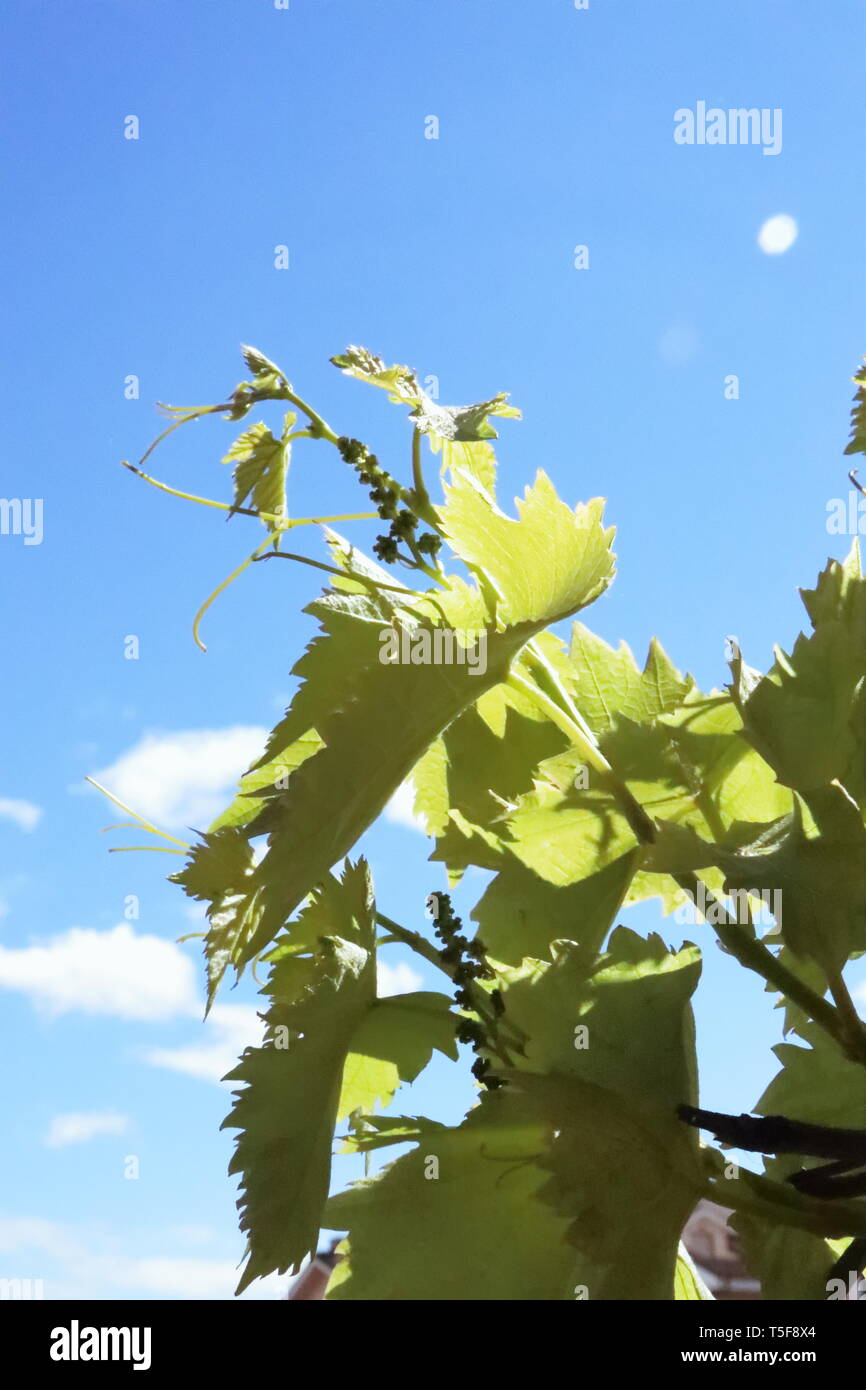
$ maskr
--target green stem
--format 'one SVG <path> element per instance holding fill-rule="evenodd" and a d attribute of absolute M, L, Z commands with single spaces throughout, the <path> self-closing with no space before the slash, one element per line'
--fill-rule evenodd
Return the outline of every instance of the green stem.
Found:
<path fill-rule="evenodd" d="M 841 1013 L 796 976 L 759 940 L 750 935 L 725 908 L 723 904 L 694 872 L 671 875 L 695 904 L 701 896 L 713 915 L 703 914 L 721 942 L 742 965 L 754 971 L 781 993 L 804 1009 L 807 1014 L 836 1040 L 851 1060 L 866 1061 L 866 1035 L 856 1045 L 849 1034 Z"/>
<path fill-rule="evenodd" d="M 709 1200 L 730 1208 L 809 1232 L 827 1239 L 838 1239 L 850 1234 L 852 1229 L 862 1230 L 866 1219 L 866 1208 L 849 1203 L 827 1203 L 811 1208 L 790 1201 L 785 1186 L 750 1171 L 749 1186 L 755 1189 L 755 1196 L 732 1193 L 733 1183 L 707 1183 L 705 1193 Z M 742 1183 L 742 1176 L 736 1181 Z"/>
<path fill-rule="evenodd" d="M 316 411 L 309 404 L 287 387 L 275 398 L 287 400 L 298 408 L 307 418 L 310 422 L 311 428 L 310 437 L 324 439 L 336 447 L 339 437 Z"/>
<path fill-rule="evenodd" d="M 412 467 L 414 491 L 419 502 L 429 502 L 429 496 L 423 474 L 422 451 L 422 439 L 421 432 L 416 426 L 413 430 L 412 445 Z"/>
<path fill-rule="evenodd" d="M 389 939 L 409 947 L 453 980 L 453 970 L 441 960 L 440 954 L 436 946 L 418 933 L 403 927 L 382 913 L 377 911 L 375 920 L 377 924 L 385 928 L 389 934 Z M 473 995 L 472 1009 L 487 1023 L 492 1035 L 489 1050 L 493 1051 L 506 1066 L 512 1066 L 513 1062 L 504 1045 L 495 1038 L 501 1020 L 486 1003 L 486 992 L 472 985 L 464 985 Z"/>
<path fill-rule="evenodd" d="M 353 571 L 349 572 L 305 556 L 281 550 L 257 557 L 260 561 L 276 558 L 282 558 L 296 561 L 338 576 L 344 579 L 348 579 L 365 584 L 374 591 L 381 589 L 409 596 L 417 600 L 425 596 L 415 591 L 410 590 L 394 585 L 388 584 L 383 581 L 374 581 L 369 577 Z"/>
<path fill-rule="evenodd" d="M 859 1060 L 866 1062 L 866 1025 L 860 1017 L 843 978 L 841 970 L 827 971 L 828 985 L 840 1019 L 851 1047 Z"/>
<path fill-rule="evenodd" d="M 375 920 L 377 924 L 385 928 L 390 934 L 393 939 L 409 947 L 451 978 L 449 972 L 441 960 L 436 946 L 417 932 L 405 928 L 382 913 L 377 911 Z"/>
<path fill-rule="evenodd" d="M 413 487 L 412 502 L 414 513 L 428 523 L 437 533 L 441 534 L 441 525 L 430 498 L 423 472 L 422 446 L 423 436 L 417 426 L 413 429 L 412 446 L 412 465 Z"/>

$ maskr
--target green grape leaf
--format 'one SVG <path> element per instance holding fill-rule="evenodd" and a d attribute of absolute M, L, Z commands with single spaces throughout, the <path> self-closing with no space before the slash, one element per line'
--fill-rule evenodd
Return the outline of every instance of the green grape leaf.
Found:
<path fill-rule="evenodd" d="M 462 473 L 473 477 L 492 496 L 495 491 L 497 464 L 493 445 L 487 440 L 468 442 L 442 438 L 432 432 L 429 436 L 430 446 L 434 453 L 441 453 L 441 473 L 450 475 L 452 481 L 456 481 L 458 474 Z"/>
<path fill-rule="evenodd" d="M 567 738 L 546 717 L 526 706 L 520 695 L 502 684 L 481 695 L 478 701 L 447 728 L 440 741 L 445 755 L 445 787 L 448 808 L 457 806 L 463 816 L 474 825 L 497 831 L 497 822 L 503 822 L 506 807 L 520 795 L 532 789 L 533 773 L 539 763 L 567 747 Z M 499 834 L 505 834 L 503 824 L 498 826 Z"/>
<path fill-rule="evenodd" d="M 337 1268 L 328 1289 L 328 1300 L 407 1301 L 569 1300 L 575 1298 L 575 1252 L 563 1241 L 567 1223 L 536 1197 L 547 1176 L 533 1161 L 550 1141 L 550 1130 L 532 1104 L 502 1092 L 486 1095 L 458 1129 L 422 1125 L 417 1147 L 377 1174 L 329 1200 L 325 1218 L 330 1229 L 349 1229 L 348 1255 Z"/>
<path fill-rule="evenodd" d="M 615 529 L 602 526 L 603 503 L 598 499 L 571 509 L 560 500 L 546 475 L 539 470 L 535 482 L 517 502 L 519 521 L 503 514 L 473 477 L 461 474 L 458 484 L 445 487 L 446 505 L 437 509 L 446 535 L 455 552 L 492 592 L 499 621 L 512 625 L 530 622 L 545 626 L 564 618 L 593 602 L 609 586 L 614 574 L 614 557 L 610 549 Z"/>
<path fill-rule="evenodd" d="M 345 353 L 331 358 L 332 363 L 346 374 L 386 390 L 392 403 L 413 405 L 410 416 L 420 431 L 445 440 L 468 443 L 495 438 L 497 433 L 489 423 L 490 415 L 519 419 L 520 411 L 507 404 L 507 395 L 502 393 L 484 402 L 464 407 L 441 406 L 424 391 L 416 373 L 408 367 L 399 365 L 387 366 L 383 360 L 361 347 L 350 346 Z"/>
<path fill-rule="evenodd" d="M 533 775 L 540 760 L 568 746 L 568 740 L 523 689 L 501 684 L 482 695 L 477 702 L 450 725 L 441 738 L 431 745 L 414 769 L 411 780 L 416 790 L 415 811 L 439 842 L 432 858 L 446 862 L 451 877 L 460 875 L 470 862 L 494 868 L 506 852 L 504 815 L 515 798 L 532 787 Z M 551 634 L 543 631 L 532 641 L 554 665 L 562 658 L 561 642 Z M 527 648 L 514 661 L 512 668 L 532 674 Z"/>
<path fill-rule="evenodd" d="M 782 1301 L 826 1301 L 828 1275 L 836 1257 L 847 1242 L 831 1241 L 810 1233 L 787 1226 L 778 1226 L 747 1211 L 732 1214 L 730 1224 L 739 1237 L 744 1262 L 748 1271 L 760 1282 L 763 1300 Z"/>
<path fill-rule="evenodd" d="M 528 961 L 516 972 L 507 976 L 507 1017 L 530 1036 L 521 1063 L 534 1072 L 571 1074 L 621 1095 L 623 1100 L 657 1120 L 685 1159 L 694 1150 L 693 1137 L 675 1118 L 675 1108 L 696 1093 L 696 1065 L 694 1055 L 694 1028 L 689 1001 L 700 977 L 701 959 L 699 948 L 687 942 L 678 953 L 670 950 L 655 932 L 647 939 L 620 925 L 612 934 L 605 954 L 596 962 L 571 941 L 556 943 L 552 962 Z"/>
<path fill-rule="evenodd" d="M 201 843 L 191 847 L 188 859 L 183 869 L 171 876 L 169 881 L 181 885 L 188 896 L 200 901 L 212 901 L 227 893 L 236 892 L 253 869 L 253 858 L 251 846 L 241 831 L 233 827 L 226 827 L 204 834 Z"/>
<path fill-rule="evenodd" d="M 761 1115 L 781 1114 L 808 1123 L 845 1128 L 861 1127 L 866 1106 L 866 1070 L 844 1057 L 837 1044 L 812 1022 L 799 1022 L 796 1029 L 807 1048 L 790 1042 L 777 1045 L 773 1050 L 782 1066 L 753 1109 Z M 763 1299 L 794 1300 L 826 1300 L 829 1270 L 847 1242 L 833 1241 L 786 1226 L 778 1226 L 752 1213 L 736 1213 L 730 1220 L 740 1237 L 746 1266 L 761 1282 Z M 797 1169 L 824 1161 L 786 1155 L 764 1160 L 766 1175 L 780 1181 Z"/>
<path fill-rule="evenodd" d="M 240 435 L 223 459 L 222 463 L 233 463 L 234 496 L 232 512 L 245 506 L 250 497 L 254 510 L 282 518 L 287 516 L 286 488 L 290 455 L 290 447 L 287 437 L 297 417 L 290 412 L 286 415 L 283 436 L 278 440 L 263 423 L 257 423 Z M 271 531 L 279 530 L 279 524 L 262 518 L 264 525 Z"/>
<path fill-rule="evenodd" d="M 353 1035 L 343 1077 L 343 1085 L 338 1110 L 338 1118 L 358 1109 L 372 1109 L 376 1101 L 388 1103 L 401 1082 L 412 1082 L 429 1062 L 434 1048 L 456 1062 L 458 1054 L 455 1033 L 456 1017 L 450 1011 L 452 1000 L 447 996 L 432 992 L 413 992 L 379 999 L 362 1019 Z"/>
<path fill-rule="evenodd" d="M 426 749 L 456 715 L 484 691 L 501 680 L 524 634 L 486 632 L 487 670 L 478 676 L 467 664 L 385 664 L 379 659 L 386 625 L 380 612 L 363 599 L 350 599 L 356 626 L 364 628 L 364 655 L 349 666 L 350 653 L 359 646 L 335 641 L 327 654 L 329 664 L 340 671 L 333 688 L 320 688 L 315 727 L 325 746 L 298 766 L 289 779 L 288 788 L 273 796 L 249 828 L 250 834 L 269 833 L 268 851 L 255 873 L 266 892 L 267 906 L 261 930 L 242 956 L 247 959 L 264 947 L 304 895 L 351 846 L 379 813 Z M 437 605 L 445 608 L 451 629 L 465 630 L 475 625 L 464 618 L 463 595 L 455 588 L 437 598 Z M 332 599 L 312 605 L 327 627 L 338 600 Z M 345 704 L 331 704 L 350 674 L 352 694 Z"/>
<path fill-rule="evenodd" d="M 754 839 L 766 825 L 792 811 L 793 793 L 778 783 L 772 769 L 742 736 L 742 721 L 735 705 L 727 696 L 690 690 L 679 708 L 657 716 L 653 730 L 634 730 L 624 723 L 600 739 L 603 751 L 661 827 L 657 845 L 645 852 L 643 864 L 629 889 L 628 902 L 659 896 L 666 912 L 683 904 L 684 896 L 669 874 L 683 869 L 700 867 L 707 886 L 717 893 L 723 889 L 724 874 L 711 866 L 717 857 L 714 845 L 735 849 L 750 837 L 746 826 L 752 824 Z M 662 858 L 678 845 L 688 854 L 689 844 L 694 852 L 691 858 L 669 860 L 666 872 L 652 872 L 653 862 L 662 870 Z"/>
<path fill-rule="evenodd" d="M 529 1036 L 516 1072 L 506 1073 L 510 1085 L 538 1101 L 558 1136 L 540 1164 L 553 1174 L 542 1195 L 570 1219 L 569 1238 L 582 1257 L 577 1279 L 589 1287 L 591 1298 L 672 1298 L 679 1238 L 701 1186 L 697 1136 L 676 1120 L 676 1106 L 697 1091 L 694 1027 L 689 1000 L 700 975 L 700 952 L 690 944 L 674 955 L 655 934 L 647 940 L 619 926 L 597 966 L 588 966 L 585 953 L 569 942 L 556 943 L 552 963 L 526 961 L 505 990 L 506 1017 Z"/>
<path fill-rule="evenodd" d="M 250 823 L 260 811 L 270 795 L 286 789 L 289 776 L 305 759 L 310 757 L 325 745 L 314 729 L 294 738 L 287 734 L 278 749 L 269 760 L 258 763 L 241 778 L 237 796 L 209 827 L 210 833 L 229 827 L 241 829 Z"/>
<path fill-rule="evenodd" d="M 636 864 L 634 853 L 640 843 L 617 802 L 607 790 L 577 785 L 583 767 L 581 750 L 573 749 L 545 760 L 539 767 L 534 790 L 518 798 L 515 810 L 507 818 L 508 849 L 513 856 L 539 877 L 556 886 L 563 887 L 585 880 L 625 858 L 632 872 Z M 624 874 L 627 866 L 620 864 Z"/>
<path fill-rule="evenodd" d="M 412 621 L 434 636 L 437 628 L 484 635 L 484 667 L 460 661 L 425 664 L 382 662 L 383 642 L 392 619 L 403 627 L 409 619 L 378 599 L 333 592 L 306 609 L 319 617 L 327 636 L 307 652 L 310 675 L 263 756 L 272 760 L 283 742 L 308 730 L 311 722 L 325 746 L 294 768 L 287 785 L 266 800 L 259 815 L 246 827 L 249 835 L 268 833 L 268 850 L 254 875 L 266 901 L 260 927 L 239 953 L 240 964 L 264 949 L 311 887 L 347 852 L 410 773 L 425 751 L 460 714 L 507 676 L 511 662 L 527 641 L 558 613 L 561 603 L 582 604 L 597 590 L 599 562 L 594 560 L 583 577 L 587 590 L 573 573 L 564 586 L 546 586 L 534 593 L 521 618 L 501 631 L 492 626 L 479 592 L 456 579 L 432 597 L 419 596 Z M 593 555 L 606 536 L 596 521 L 591 524 Z M 589 523 L 572 518 L 580 539 Z M 510 523 L 519 537 L 522 524 Z"/>
<path fill-rule="evenodd" d="M 423 392 L 417 405 L 410 415 L 420 431 L 449 441 L 469 443 L 488 440 L 498 437 L 489 417 L 520 418 L 521 412 L 509 404 L 507 393 L 499 393 L 486 401 L 468 406 L 441 406 Z"/>
<path fill-rule="evenodd" d="M 247 366 L 254 376 L 285 378 L 280 368 L 257 349 L 248 345 L 242 345 L 242 355 Z"/>
<path fill-rule="evenodd" d="M 557 887 L 535 874 L 515 857 L 509 856 L 472 911 L 472 919 L 478 923 L 478 933 L 494 958 L 506 964 L 518 965 L 525 956 L 547 959 L 552 943 L 560 938 L 575 941 L 591 958 L 599 950 L 623 901 L 637 862 L 637 851 L 624 855 L 602 869 L 572 884 Z"/>
<path fill-rule="evenodd" d="M 424 1133 L 447 1128 L 444 1124 L 422 1117 L 413 1117 L 365 1114 L 353 1124 L 339 1151 L 348 1153 L 367 1152 L 380 1148 L 418 1141 Z"/>
<path fill-rule="evenodd" d="M 185 867 L 169 880 L 180 884 L 189 897 L 208 902 L 207 915 L 209 927 L 204 944 L 207 995 L 206 1014 L 210 1009 L 220 982 L 238 944 L 253 935 L 260 921 L 263 908 L 262 899 L 253 878 L 253 849 L 240 829 L 228 826 L 204 834 L 200 843 L 192 847 Z"/>
<path fill-rule="evenodd" d="M 417 403 L 423 393 L 416 373 L 408 367 L 399 365 L 388 367 L 383 360 L 362 347 L 350 345 L 344 354 L 335 355 L 329 360 L 345 374 L 386 390 L 392 403 Z"/>
<path fill-rule="evenodd" d="M 844 452 L 848 455 L 859 453 L 866 453 L 866 358 L 853 378 L 857 388 L 851 413 L 851 435 L 850 440 Z"/>
<path fill-rule="evenodd" d="M 643 671 L 639 668 L 629 647 L 623 642 L 615 650 L 579 622 L 573 625 L 570 655 L 575 699 L 585 720 L 596 735 L 614 729 L 620 715 L 639 723 L 649 722 L 656 716 L 676 709 L 695 687 L 691 677 L 680 675 L 655 638 L 651 643 Z"/>
<path fill-rule="evenodd" d="M 831 560 L 814 590 L 801 593 L 815 628 L 810 635 L 800 634 L 790 656 L 777 647 L 773 670 L 756 680 L 754 672 L 746 672 L 738 653 L 732 662 L 733 694 L 742 715 L 747 737 L 784 784 L 804 793 L 840 779 L 861 802 L 864 797 L 864 713 L 866 709 L 866 582 L 860 570 L 859 545 L 843 565 Z"/>
<path fill-rule="evenodd" d="M 815 1124 L 838 1127 L 860 1127 L 866 1112 L 866 1071 L 861 1065 L 847 1059 L 833 1040 L 814 1022 L 799 1024 L 796 1032 L 808 1046 L 803 1047 L 791 1042 L 780 1043 L 772 1049 L 783 1068 L 769 1084 L 754 1109 L 760 1115 L 783 1114 L 793 1119 Z M 788 1166 L 788 1172 L 802 1165 L 802 1160 L 788 1157 L 772 1161 Z"/>
<path fill-rule="evenodd" d="M 816 791 L 799 800 L 794 811 L 765 830 L 755 841 L 736 852 L 719 852 L 716 862 L 726 871 L 726 890 L 763 891 L 771 895 L 771 907 L 783 940 L 799 957 L 817 962 L 826 972 L 838 970 L 854 952 L 866 950 L 866 830 L 859 809 L 839 784 Z"/>
<path fill-rule="evenodd" d="M 587 1288 L 590 1299 L 662 1300 L 673 1299 L 680 1234 L 700 1192 L 697 1162 L 693 1159 L 685 1164 L 670 1122 L 650 1122 L 639 1108 L 607 1089 L 572 1075 L 540 1075 L 521 1072 L 513 1084 L 518 1094 L 532 1099 L 554 1129 L 556 1138 L 538 1162 L 551 1176 L 538 1195 L 568 1221 L 567 1238 L 578 1254 L 577 1282 Z"/>
<path fill-rule="evenodd" d="M 247 1049 L 227 1079 L 243 1084 L 222 1127 L 240 1130 L 229 1172 L 241 1174 L 241 1227 L 248 1235 L 251 1249 L 237 1292 L 257 1277 L 297 1267 L 316 1242 L 329 1184 L 332 1142 L 345 1065 L 356 1029 L 376 998 L 375 911 L 366 863 L 347 865 L 342 881 L 331 880 L 312 907 L 320 923 L 327 910 L 332 934 L 319 939 L 316 956 L 300 959 L 288 954 L 274 962 L 265 991 L 270 999 L 263 1046 Z"/>

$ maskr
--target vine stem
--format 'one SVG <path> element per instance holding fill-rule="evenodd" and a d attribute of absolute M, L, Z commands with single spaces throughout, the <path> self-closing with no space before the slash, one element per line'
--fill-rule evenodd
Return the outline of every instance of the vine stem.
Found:
<path fill-rule="evenodd" d="M 828 985 L 838 1013 L 849 1040 L 857 1055 L 858 1060 L 866 1062 L 866 1027 L 857 1010 L 841 972 L 839 969 L 827 972 Z"/>
<path fill-rule="evenodd" d="M 704 1195 L 724 1206 L 767 1219 L 774 1216 L 785 1224 L 831 1240 L 853 1231 L 863 1231 L 864 1209 L 858 1202 L 837 1200 L 832 1203 L 816 1200 L 805 1200 L 789 1185 L 748 1169 L 742 1169 L 736 1183 L 720 1180 L 717 1172 L 708 1171 L 702 1190 Z M 703 1150 L 705 1163 L 725 1160 L 717 1150 L 710 1148 Z M 828 1235 L 828 1229 L 837 1233 Z"/>
<path fill-rule="evenodd" d="M 274 390 L 251 391 L 241 400 L 247 412 L 253 405 L 270 401 L 286 401 L 295 406 L 309 420 L 311 428 L 310 437 L 323 439 L 336 446 L 339 438 L 323 418 L 304 400 L 293 391 L 284 375 L 279 373 L 280 379 L 286 384 Z M 176 421 L 154 441 L 140 462 L 145 459 L 162 438 L 176 428 L 205 414 L 225 413 L 230 414 L 237 409 L 239 402 L 233 398 L 221 403 L 207 407 L 182 408 L 163 406 L 164 410 L 179 414 L 183 417 Z"/>
<path fill-rule="evenodd" d="M 316 411 L 309 404 L 296 394 L 288 386 L 274 399 L 285 399 L 297 407 L 299 411 L 305 415 L 310 422 L 311 428 L 310 437 L 323 439 L 335 446 L 338 445 L 339 437 Z"/>
<path fill-rule="evenodd" d="M 392 919 L 377 910 L 375 919 L 376 923 L 384 928 L 395 941 L 408 946 L 447 975 L 449 974 L 439 955 L 437 948 L 419 933 L 403 927 Z"/>
<path fill-rule="evenodd" d="M 741 964 L 757 973 L 786 997 L 801 1006 L 812 1019 L 836 1040 L 851 1060 L 866 1061 L 866 1036 L 857 1051 L 839 1011 L 796 976 L 760 941 L 749 934 L 726 909 L 723 904 L 694 872 L 671 875 L 694 903 L 701 894 L 714 918 L 708 921 L 706 912 L 702 914 L 716 933 L 720 941 Z"/>
<path fill-rule="evenodd" d="M 423 474 L 421 432 L 416 425 L 413 429 L 412 444 L 412 467 L 414 491 L 418 500 L 429 504 L 429 496 Z"/>
<path fill-rule="evenodd" d="M 441 535 L 441 525 L 430 498 L 423 472 L 422 447 L 423 434 L 416 425 L 413 429 L 412 448 L 413 503 L 415 512 Z"/>

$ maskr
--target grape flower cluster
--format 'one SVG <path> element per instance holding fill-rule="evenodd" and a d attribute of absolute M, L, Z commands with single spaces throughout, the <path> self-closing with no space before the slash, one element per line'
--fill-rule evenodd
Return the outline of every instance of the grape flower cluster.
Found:
<path fill-rule="evenodd" d="M 454 914 L 449 895 L 436 892 L 427 900 L 434 905 L 434 931 L 444 944 L 439 952 L 439 959 L 456 985 L 455 1002 L 463 1008 L 472 1011 L 475 1017 L 460 1017 L 456 1030 L 456 1037 L 459 1042 L 471 1045 L 476 1054 L 490 1049 L 493 1042 L 494 1020 L 504 1014 L 504 1004 L 500 990 L 479 992 L 474 986 L 478 980 L 495 978 L 495 973 L 487 961 L 486 948 L 480 939 L 471 940 L 461 933 L 462 920 Z M 480 1084 L 491 1090 L 505 1085 L 503 1080 L 491 1072 L 489 1058 L 478 1054 L 471 1070 Z M 490 1005 L 493 1017 L 485 1017 L 480 1008 L 482 1001 Z"/>
<path fill-rule="evenodd" d="M 373 547 L 374 552 L 383 563 L 393 564 L 400 558 L 399 545 L 404 541 L 423 554 L 435 556 L 441 546 L 441 538 L 433 532 L 426 532 L 415 538 L 418 519 L 412 509 L 412 494 L 379 464 L 378 458 L 359 440 L 343 436 L 339 438 L 337 446 L 343 460 L 356 470 L 359 481 L 369 489 L 369 495 L 380 517 L 389 523 L 389 532 L 377 538 Z"/>

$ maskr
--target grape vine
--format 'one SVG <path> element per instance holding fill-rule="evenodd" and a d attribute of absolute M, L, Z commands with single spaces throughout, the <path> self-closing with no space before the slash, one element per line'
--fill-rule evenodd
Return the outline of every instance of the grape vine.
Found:
<path fill-rule="evenodd" d="M 509 516 L 496 501 L 495 419 L 519 416 L 502 393 L 460 408 L 431 399 L 414 371 L 352 346 L 332 362 L 410 412 L 405 483 L 350 433 L 337 433 L 268 357 L 243 349 L 250 376 L 214 405 L 165 409 L 172 422 L 131 469 L 150 486 L 264 526 L 266 535 L 199 609 L 193 632 L 216 597 L 255 563 L 278 557 L 322 571 L 329 587 L 306 608 L 319 630 L 294 667 L 297 693 L 228 807 L 189 849 L 174 882 L 206 906 L 205 962 L 209 1008 L 228 970 L 267 969 L 264 1042 L 239 1058 L 231 1115 L 247 1261 L 240 1283 L 298 1268 L 325 1229 L 348 1232 L 328 1296 L 337 1299 L 574 1299 L 708 1298 L 679 1244 L 684 1223 L 701 1197 L 728 1207 L 765 1299 L 833 1299 L 834 1283 L 866 1261 L 866 1191 L 851 1168 L 866 1110 L 866 1028 L 848 989 L 846 966 L 866 951 L 866 582 L 857 541 L 802 594 L 810 626 L 765 674 L 748 666 L 734 643 L 724 688 L 702 693 L 653 640 L 644 667 L 576 621 L 566 639 L 556 627 L 598 599 L 613 579 L 615 561 L 600 499 L 569 507 L 541 470 Z M 780 1069 L 747 1122 L 699 1108 L 692 999 L 701 971 L 701 947 L 684 937 L 684 909 L 692 936 L 718 942 L 765 985 L 781 1012 Z M 369 868 L 352 850 L 404 783 L 452 885 L 473 865 L 489 877 L 466 932 L 446 892 L 429 894 L 434 930 L 395 923 L 378 909 Z M 272 405 L 285 412 L 279 428 L 256 422 L 228 450 L 234 493 L 228 503 L 184 493 L 143 471 L 155 446 L 191 420 L 217 415 L 232 422 Z M 292 448 L 328 445 L 350 467 L 374 510 L 291 518 L 286 487 Z M 462 1067 L 468 1048 L 479 1097 L 460 1126 L 393 1114 L 389 1107 L 438 1052 Z M 382 631 L 457 637 L 455 651 L 483 638 L 485 663 L 380 660 Z M 446 979 L 450 989 L 378 997 L 376 957 L 398 942 Z M 401 1143 L 408 1151 L 345 1192 L 329 1197 L 331 1155 L 341 1141 L 363 1153 Z M 764 1170 L 737 1167 L 699 1129 L 766 1142 Z M 616 921 L 625 906 L 655 900 L 665 933 L 641 936 Z M 849 452 L 866 452 L 866 375 L 859 373 Z M 288 531 L 319 527 L 327 558 L 285 548 Z M 332 525 L 385 522 L 368 555 Z M 822 1152 L 849 1164 L 844 1172 L 812 1173 Z M 442 486 L 437 502 L 425 476 L 432 457 Z"/>

